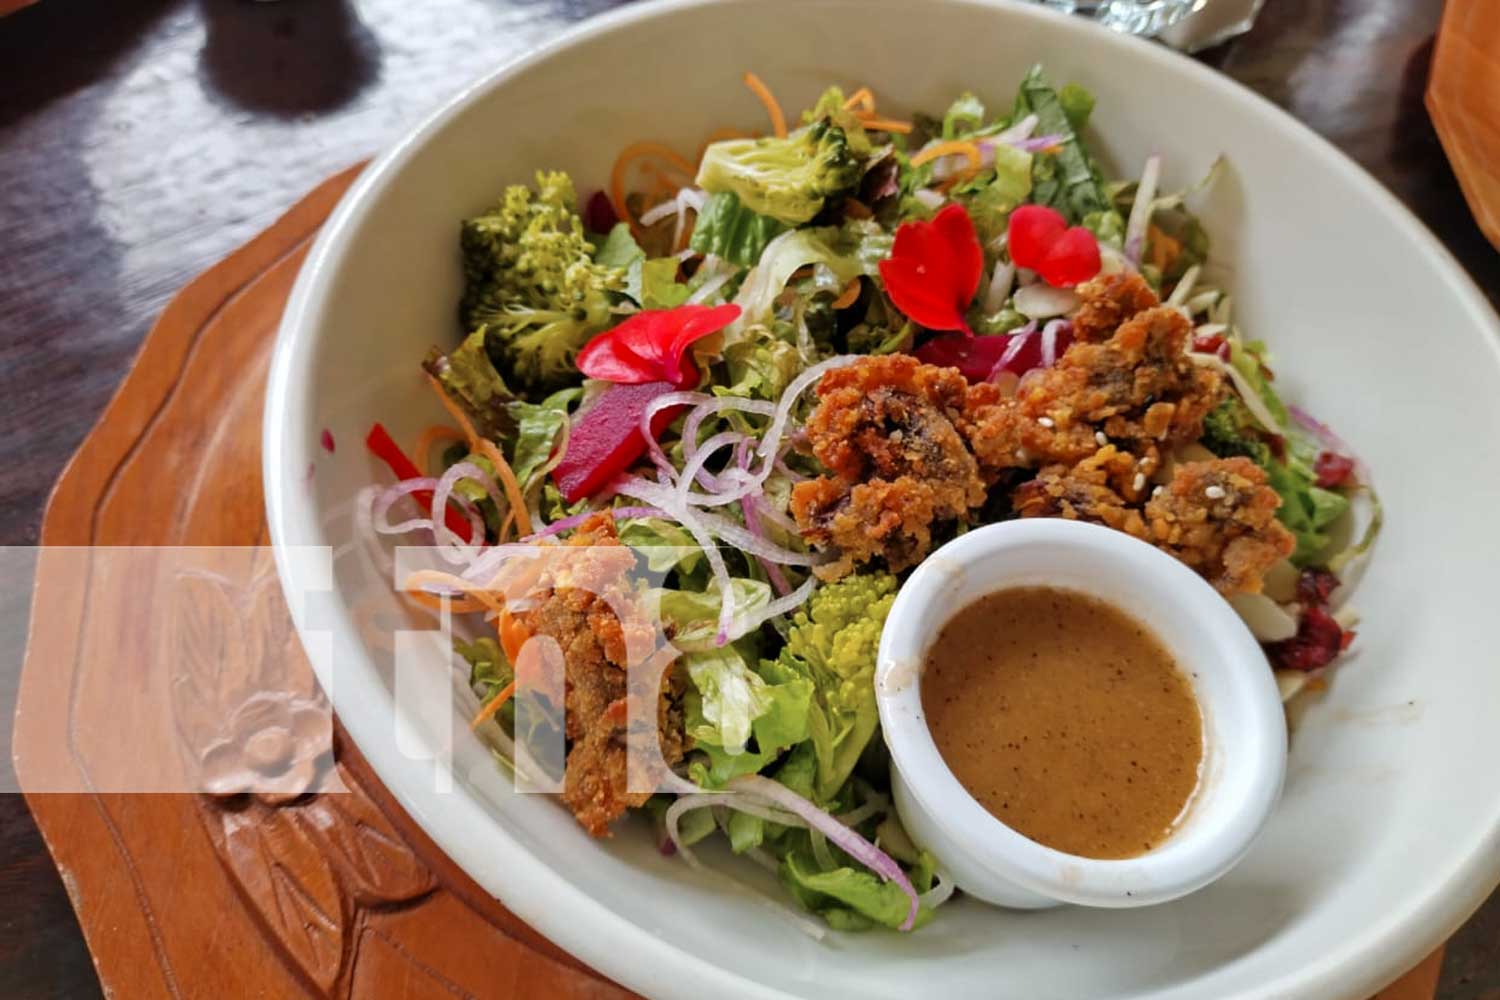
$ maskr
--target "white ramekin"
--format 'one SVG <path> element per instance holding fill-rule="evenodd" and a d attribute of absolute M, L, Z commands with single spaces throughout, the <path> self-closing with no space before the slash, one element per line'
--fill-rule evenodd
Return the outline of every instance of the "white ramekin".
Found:
<path fill-rule="evenodd" d="M 932 851 L 959 889 L 995 905 L 1036 909 L 1066 903 L 1103 907 L 1129 907 L 1159 903 L 1188 894 L 1223 875 L 1244 856 L 1277 803 L 1286 767 L 1286 726 L 1276 686 L 1260 647 L 1227 602 L 1208 583 L 1177 560 L 1144 542 L 1105 527 L 1058 519 L 1024 519 L 983 527 L 955 539 L 927 558 L 902 587 L 883 631 L 877 673 L 877 697 L 883 733 L 891 752 L 893 790 L 899 815 L 914 842 Z M 961 785 L 943 761 L 928 728 L 920 697 L 920 676 L 927 647 L 951 615 L 984 594 L 1006 587 L 1046 584 L 1087 593 L 1112 604 L 1152 628 L 1190 679 L 1203 714 L 1205 753 L 1199 789 L 1179 827 L 1163 844 L 1138 858 L 1098 860 L 1062 853 L 1031 840 L 995 819 Z"/>

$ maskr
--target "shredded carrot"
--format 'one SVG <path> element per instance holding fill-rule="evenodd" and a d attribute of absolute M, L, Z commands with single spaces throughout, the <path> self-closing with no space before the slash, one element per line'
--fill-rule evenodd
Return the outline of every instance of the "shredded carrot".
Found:
<path fill-rule="evenodd" d="M 471 729 L 477 729 L 480 725 L 494 717 L 514 693 L 516 684 L 514 679 L 487 702 L 470 722 Z"/>
<path fill-rule="evenodd" d="M 875 109 L 875 100 L 873 94 L 867 86 L 861 86 L 848 97 L 843 106 L 845 110 L 851 110 L 858 107 L 867 114 L 873 114 Z"/>
<path fill-rule="evenodd" d="M 440 441 L 464 441 L 464 435 L 453 428 L 445 425 L 434 425 L 425 429 L 418 439 L 412 454 L 417 465 L 426 474 L 430 473 L 430 455 L 434 444 Z"/>
<path fill-rule="evenodd" d="M 515 518 L 514 511 L 507 511 L 506 516 L 502 523 L 499 535 L 500 541 L 507 541 L 515 525 Z"/>
<path fill-rule="evenodd" d="M 498 636 L 501 647 L 511 664 L 517 664 L 523 646 L 530 637 L 530 633 L 508 609 L 500 612 L 498 623 Z"/>
<path fill-rule="evenodd" d="M 911 167 L 918 167 L 937 158 L 948 155 L 963 155 L 968 159 L 970 168 L 977 170 L 981 168 L 982 162 L 981 152 L 973 142 L 959 140 L 952 140 L 938 143 L 925 148 L 912 156 L 910 161 Z"/>
<path fill-rule="evenodd" d="M 477 433 L 463 410 L 450 399 L 437 379 L 428 374 L 426 379 L 438 396 L 442 404 L 462 430 L 468 441 L 471 451 L 476 452 L 490 461 L 505 490 L 517 526 L 523 536 L 530 536 L 534 531 L 525 505 L 524 494 L 512 470 L 498 447 L 492 442 Z"/>
<path fill-rule="evenodd" d="M 408 575 L 403 588 L 423 606 L 441 608 L 443 600 L 449 601 L 449 610 L 462 613 L 473 611 L 490 610 L 498 613 L 504 610 L 505 603 L 503 595 L 487 586 L 482 586 L 454 575 L 434 570 L 418 570 Z M 465 598 L 459 599 L 447 598 L 421 589 L 422 585 L 431 583 L 466 594 Z"/>
<path fill-rule="evenodd" d="M 405 595 L 407 599 L 420 606 L 435 611 L 447 610 L 453 613 L 461 614 L 489 610 L 488 605 L 473 598 L 452 598 L 414 589 Z"/>
<path fill-rule="evenodd" d="M 863 116 L 859 118 L 863 127 L 868 130 L 900 134 L 909 134 L 913 129 L 912 123 L 897 120 L 881 118 L 873 116 Z"/>
<path fill-rule="evenodd" d="M 755 73 L 746 71 L 743 78 L 745 85 L 752 91 L 765 107 L 771 122 L 774 134 L 778 137 L 784 138 L 787 134 L 786 121 L 781 107 L 763 81 Z"/>
<path fill-rule="evenodd" d="M 860 280 L 857 276 L 849 282 L 840 295 L 832 304 L 832 309 L 839 310 L 852 306 L 860 294 L 862 285 Z"/>
<path fill-rule="evenodd" d="M 635 160 L 648 157 L 669 165 L 690 179 L 696 175 L 695 166 L 674 150 L 662 143 L 650 141 L 631 143 L 618 155 L 611 172 L 611 196 L 617 216 L 628 223 L 633 231 L 639 234 L 638 222 L 630 215 L 626 201 L 626 191 L 627 169 Z"/>

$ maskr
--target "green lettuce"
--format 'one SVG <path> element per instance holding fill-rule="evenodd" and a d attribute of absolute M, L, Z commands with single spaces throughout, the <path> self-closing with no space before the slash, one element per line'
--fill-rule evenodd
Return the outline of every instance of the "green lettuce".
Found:
<path fill-rule="evenodd" d="M 738 265 L 751 266 L 758 262 L 768 243 L 789 227 L 778 220 L 754 212 L 743 206 L 732 190 L 709 195 L 695 222 L 690 242 L 691 249 L 700 254 L 712 254 Z"/>
<path fill-rule="evenodd" d="M 523 490 L 530 490 L 541 470 L 551 457 L 559 435 L 569 420 L 569 407 L 582 396 L 582 388 L 561 389 L 546 397 L 542 402 L 534 404 L 518 400 L 510 404 L 511 415 L 516 428 L 510 462 L 517 480 Z"/>
<path fill-rule="evenodd" d="M 1087 119 L 1082 88 L 1064 89 L 1070 95 L 1066 105 L 1046 79 L 1040 67 L 1034 67 L 1022 82 L 1016 99 L 1015 118 L 1034 113 L 1038 117 L 1037 135 L 1059 135 L 1061 147 L 1056 154 L 1035 156 L 1033 166 L 1033 202 L 1056 208 L 1074 225 L 1093 213 L 1109 213 L 1115 211 L 1101 172 L 1078 133 L 1074 121 Z"/>
<path fill-rule="evenodd" d="M 516 399 L 496 368 L 486 348 L 486 333 L 482 329 L 467 336 L 456 349 L 445 355 L 435 347 L 430 350 L 424 362 L 424 369 L 439 381 L 444 390 L 465 412 L 480 434 L 493 440 L 502 440 L 514 432 L 514 419 L 508 406 Z"/>

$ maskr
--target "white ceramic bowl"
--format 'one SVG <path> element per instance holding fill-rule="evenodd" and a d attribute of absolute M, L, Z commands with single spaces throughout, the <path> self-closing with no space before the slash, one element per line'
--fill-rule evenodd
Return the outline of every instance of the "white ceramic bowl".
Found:
<path fill-rule="evenodd" d="M 1381 186 L 1289 116 L 1210 69 L 1168 51 L 1033 6 L 969 0 L 774 0 L 754 5 L 688 1 L 620 9 L 497 71 L 457 97 L 368 168 L 317 239 L 288 305 L 269 383 L 263 456 L 269 525 L 311 659 L 352 738 L 413 817 L 477 881 L 559 945 L 626 985 L 658 997 L 824 997 L 834 992 L 866 998 L 962 997 L 1361 998 L 1396 976 L 1456 928 L 1500 878 L 1500 672 L 1493 635 L 1500 465 L 1486 459 L 1500 438 L 1500 364 L 1495 316 L 1452 258 Z M 430 343 L 455 343 L 456 223 L 541 166 L 569 169 L 584 188 L 604 183 L 612 156 L 628 141 L 651 136 L 690 151 L 716 126 L 764 127 L 763 112 L 739 80 L 754 68 L 791 108 L 807 106 L 828 82 L 873 85 L 885 110 L 940 109 L 964 87 L 1001 106 L 1034 61 L 1097 92 L 1096 145 L 1110 166 L 1133 174 L 1151 151 L 1163 152 L 1168 186 L 1194 182 L 1222 152 L 1232 167 L 1199 202 L 1246 329 L 1275 347 L 1280 388 L 1341 430 L 1376 472 L 1389 524 L 1355 599 L 1365 615 L 1356 648 L 1293 733 L 1285 794 L 1263 836 L 1236 870 L 1206 889 L 1170 904 L 1126 912 L 1069 907 L 1022 915 L 959 899 L 923 932 L 805 939 L 756 902 L 657 854 L 643 824 L 596 843 L 546 796 L 518 795 L 456 714 L 473 704 L 454 697 L 454 791 L 436 792 L 431 767 L 392 734 L 413 708 L 396 694 L 389 655 L 362 637 L 349 610 L 364 594 L 351 560 L 340 558 L 329 583 L 284 546 L 344 546 L 352 536 L 347 504 L 358 489 L 387 475 L 357 444 L 376 418 L 405 440 L 440 414 L 415 369 Z M 324 427 L 337 438 L 333 455 L 318 446 Z"/>
<path fill-rule="evenodd" d="M 1031 519 L 992 524 L 962 535 L 930 555 L 905 582 L 893 606 L 880 645 L 876 683 L 882 731 L 893 761 L 893 791 L 900 818 L 915 842 L 935 853 L 961 890 L 998 905 L 1031 910 L 1066 903 L 1115 908 L 1139 907 L 1177 899 L 1225 875 L 1245 854 L 1271 814 L 1281 789 L 1287 760 L 1285 720 L 1278 690 L 1261 648 L 1227 602 L 1202 578 L 1165 552 L 1118 531 L 1077 521 Z M 1163 844 L 1139 857 L 1120 860 L 1087 859 L 1045 847 L 1000 822 L 967 792 L 943 761 L 929 728 L 921 699 L 920 678 L 930 644 L 952 616 L 981 597 L 1008 587 L 1057 586 L 1097 597 L 1147 626 L 1171 653 L 1188 678 L 1203 716 L 1204 758 L 1198 790 L 1183 821 Z"/>

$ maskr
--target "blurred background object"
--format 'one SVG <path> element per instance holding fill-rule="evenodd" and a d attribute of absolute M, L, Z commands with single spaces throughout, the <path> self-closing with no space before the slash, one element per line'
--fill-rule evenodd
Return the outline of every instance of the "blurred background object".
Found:
<path fill-rule="evenodd" d="M 1200 0 L 1189 14 L 1158 33 L 1157 37 L 1173 47 L 1189 52 L 1195 52 L 1219 44 L 1250 31 L 1265 0 L 1209 0 L 1205 3 Z"/>
<path fill-rule="evenodd" d="M 1047 5 L 1066 12 L 1084 15 L 1121 32 L 1142 35 L 1152 35 L 1173 24 L 1210 3 L 1217 3 L 1223 0 L 1040 0 Z"/>
<path fill-rule="evenodd" d="M 1478 224 L 1490 242 L 1500 249 L 1500 4 L 1493 0 L 1448 0 L 1437 40 L 1425 102 L 1447 156 Z"/>

